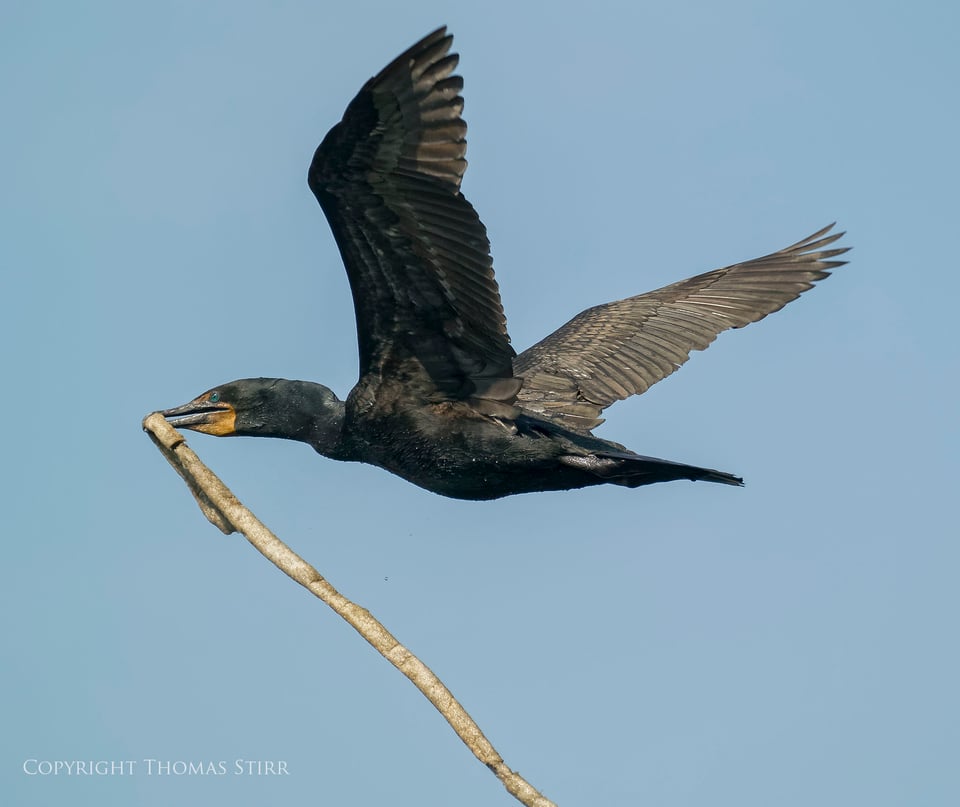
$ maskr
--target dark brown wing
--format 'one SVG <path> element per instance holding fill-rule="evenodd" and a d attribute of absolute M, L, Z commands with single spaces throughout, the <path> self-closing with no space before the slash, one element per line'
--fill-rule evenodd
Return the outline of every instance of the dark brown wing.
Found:
<path fill-rule="evenodd" d="M 467 164 L 461 77 L 452 75 L 459 56 L 448 53 L 453 38 L 442 28 L 428 35 L 367 82 L 349 105 L 341 122 L 331 129 L 315 153 L 307 180 L 325 213 L 338 244 L 351 284 L 357 322 L 361 377 L 372 373 L 380 377 L 422 366 L 441 396 L 511 398 L 520 384 L 512 379 L 511 360 L 515 354 L 510 345 L 485 229 L 471 205 L 458 190 Z"/>
<path fill-rule="evenodd" d="M 848 249 L 824 249 L 844 234 L 827 235 L 833 224 L 795 244 L 773 254 L 693 277 L 645 294 L 590 308 L 518 356 L 514 362 L 515 374 L 524 378 L 517 402 L 525 409 L 562 422 L 569 428 L 586 431 L 601 423 L 600 412 L 611 403 L 641 393 L 679 368 L 689 357 L 690 350 L 704 350 L 723 330 L 742 327 L 782 308 L 846 261 L 830 260 Z"/>

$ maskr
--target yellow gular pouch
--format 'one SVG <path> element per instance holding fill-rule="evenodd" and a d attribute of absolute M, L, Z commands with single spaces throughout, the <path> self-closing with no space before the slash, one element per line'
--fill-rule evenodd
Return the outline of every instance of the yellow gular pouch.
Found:
<path fill-rule="evenodd" d="M 232 406 L 219 411 L 213 411 L 206 414 L 204 422 L 189 426 L 191 430 L 217 436 L 227 436 L 235 434 L 236 412 Z"/>

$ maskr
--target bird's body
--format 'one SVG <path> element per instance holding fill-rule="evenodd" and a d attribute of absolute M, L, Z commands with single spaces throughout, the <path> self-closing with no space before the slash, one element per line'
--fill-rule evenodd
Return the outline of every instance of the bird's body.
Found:
<path fill-rule="evenodd" d="M 364 461 L 382 467 L 424 488 L 449 497 L 478 500 L 493 499 L 517 493 L 572 489 L 608 482 L 633 486 L 672 479 L 712 477 L 733 484 L 740 482 L 733 476 L 635 455 L 623 447 L 587 434 L 578 434 L 543 419 L 517 412 L 513 417 L 492 418 L 463 401 L 448 401 L 412 406 L 402 399 L 396 410 L 387 412 L 379 408 L 369 416 L 348 414 L 345 431 L 348 449 L 344 459 Z M 348 397 L 346 408 L 350 414 L 352 401 Z"/>
<path fill-rule="evenodd" d="M 731 474 L 642 456 L 591 434 L 608 404 L 642 392 L 683 364 L 692 349 L 705 349 L 722 330 L 744 326 L 784 306 L 843 262 L 831 259 L 847 250 L 825 248 L 841 236 L 825 229 L 777 253 L 703 274 L 643 295 L 588 309 L 518 356 L 511 347 L 483 224 L 458 188 L 466 165 L 460 77 L 451 75 L 458 58 L 448 52 L 452 39 L 442 28 L 430 34 L 368 81 L 318 148 L 309 171 L 309 183 L 329 220 L 350 279 L 357 319 L 361 378 L 344 402 L 319 383 L 264 378 L 235 381 L 210 390 L 183 406 L 163 412 L 176 425 L 217 435 L 244 434 L 301 440 L 329 458 L 375 464 L 435 493 L 462 499 L 491 499 L 517 493 L 577 488 L 607 483 L 632 487 L 676 479 L 699 479 L 736 485 L 742 481 Z"/>

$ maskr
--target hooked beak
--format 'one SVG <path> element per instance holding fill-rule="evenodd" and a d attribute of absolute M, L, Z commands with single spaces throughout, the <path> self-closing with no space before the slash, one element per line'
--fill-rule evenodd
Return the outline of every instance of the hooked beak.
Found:
<path fill-rule="evenodd" d="M 236 412 L 231 405 L 223 403 L 213 403 L 201 397 L 181 406 L 159 412 L 174 428 L 185 428 L 204 433 L 220 436 L 230 435 L 235 433 Z"/>

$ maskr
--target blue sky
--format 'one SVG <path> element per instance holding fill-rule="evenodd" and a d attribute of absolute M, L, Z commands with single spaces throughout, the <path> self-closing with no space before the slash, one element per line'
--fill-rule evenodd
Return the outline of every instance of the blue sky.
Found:
<path fill-rule="evenodd" d="M 434 26 L 449 24 L 462 57 L 471 162 L 463 187 L 488 227 L 513 342 L 521 350 L 584 308 L 786 246 L 835 219 L 848 234 L 852 262 L 780 314 L 728 335 L 643 396 L 611 407 L 600 433 L 641 452 L 743 474 L 745 489 L 685 483 L 525 496 L 489 503 L 446 501 L 371 467 L 334 463 L 293 442 L 191 436 L 190 443 L 246 504 L 349 597 L 370 608 L 451 687 L 509 763 L 559 804 L 756 805 L 952 805 L 960 802 L 957 472 L 956 248 L 958 9 L 945 3 L 895 3 L 462 4 L 412 3 L 117 3 L 10 3 L 0 13 L 2 213 L 6 577 L 2 590 L 0 782 L 8 804 L 188 805 L 276 803 L 470 805 L 514 803 L 411 686 L 331 613 L 261 559 L 242 538 L 217 534 L 140 429 L 140 417 L 231 378 L 264 375 L 320 380 L 344 396 L 356 378 L 356 344 L 349 291 L 333 240 L 304 180 L 312 151 L 364 80 Z M 146 776 L 144 760 L 195 761 L 285 760 L 290 776 Z M 134 777 L 26 776 L 24 760 L 141 760 Z"/>

